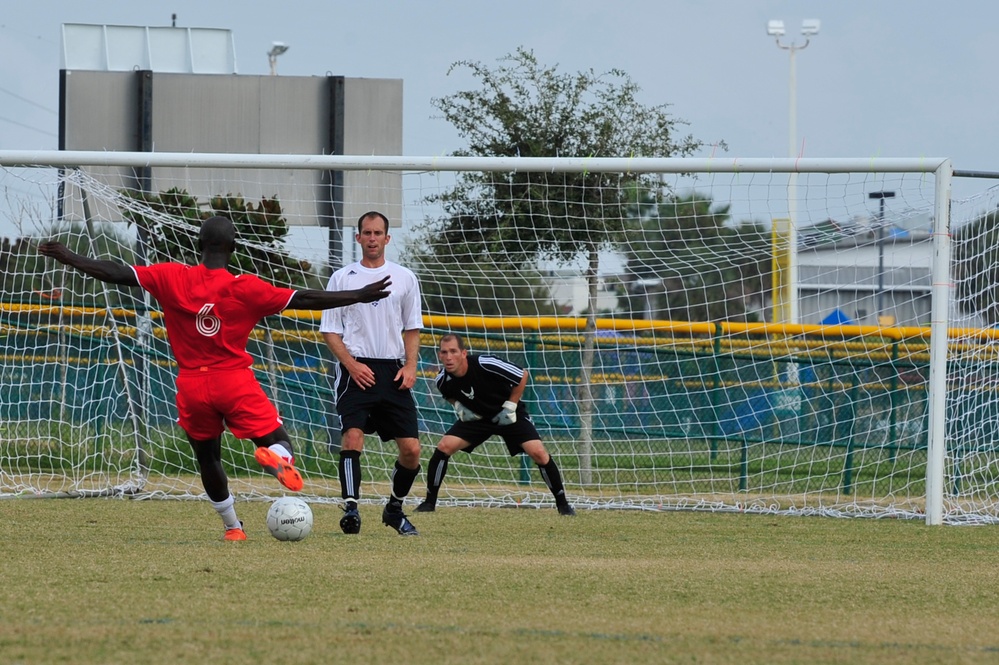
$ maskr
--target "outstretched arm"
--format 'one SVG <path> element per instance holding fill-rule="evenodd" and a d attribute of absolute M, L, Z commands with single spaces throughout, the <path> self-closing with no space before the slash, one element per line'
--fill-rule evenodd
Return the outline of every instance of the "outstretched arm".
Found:
<path fill-rule="evenodd" d="M 390 278 L 386 277 L 381 280 L 367 285 L 359 289 L 336 291 L 330 291 L 309 289 L 296 291 L 289 303 L 289 307 L 299 309 L 322 310 L 345 306 L 357 303 L 367 303 L 382 299 L 390 295 L 386 289 L 391 283 Z"/>
<path fill-rule="evenodd" d="M 109 260 L 98 260 L 83 256 L 72 251 L 59 242 L 53 241 L 47 241 L 38 246 L 39 253 L 78 270 L 101 281 L 126 286 L 140 286 L 135 273 L 129 266 Z"/>

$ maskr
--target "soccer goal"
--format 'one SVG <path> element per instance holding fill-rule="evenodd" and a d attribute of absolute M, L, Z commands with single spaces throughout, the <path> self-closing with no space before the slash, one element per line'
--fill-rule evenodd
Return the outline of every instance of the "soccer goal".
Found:
<path fill-rule="evenodd" d="M 83 254 L 130 263 L 198 260 L 195 240 L 201 219 L 216 213 L 233 216 L 241 238 L 233 272 L 252 272 L 281 285 L 322 288 L 332 269 L 356 260 L 353 231 L 358 213 L 392 200 L 390 256 L 420 277 L 425 307 L 417 396 L 424 462 L 455 415 L 435 391 L 437 343 L 444 332 L 461 332 L 473 353 L 497 353 L 529 369 L 528 410 L 564 474 L 571 501 L 579 508 L 679 509 L 919 518 L 931 524 L 999 519 L 995 313 L 995 200 L 950 202 L 951 163 L 945 159 L 522 159 L 59 152 L 0 152 L 1 213 L 15 236 L 3 245 L 0 488 L 2 495 L 198 497 L 203 494 L 192 454 L 175 423 L 174 366 L 156 303 L 139 290 L 105 286 L 36 254 L 37 242 L 56 237 Z M 285 418 L 312 501 L 339 500 L 335 452 L 340 442 L 329 382 L 331 357 L 318 332 L 318 312 L 290 311 L 262 322 L 250 341 L 255 370 Z M 496 440 L 452 459 L 440 504 L 545 506 L 551 499 L 536 469 Z M 226 437 L 224 461 L 236 495 L 263 499 L 283 492 L 253 461 L 252 444 Z M 362 459 L 366 498 L 384 497 L 396 450 L 370 437 Z"/>

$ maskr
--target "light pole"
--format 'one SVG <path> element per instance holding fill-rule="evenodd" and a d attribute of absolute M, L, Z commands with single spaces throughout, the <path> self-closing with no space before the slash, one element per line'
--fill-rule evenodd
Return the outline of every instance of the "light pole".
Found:
<path fill-rule="evenodd" d="M 877 282 L 876 301 L 878 324 L 881 325 L 882 318 L 884 310 L 883 302 L 884 294 L 884 255 L 885 199 L 895 197 L 895 191 L 878 191 L 869 193 L 869 199 L 874 199 L 879 200 L 879 211 L 877 225 L 876 241 L 878 249 L 878 273 Z"/>
<path fill-rule="evenodd" d="M 796 101 L 796 65 L 795 56 L 798 51 L 803 50 L 809 45 L 811 38 L 818 34 L 821 22 L 817 19 L 807 19 L 802 22 L 801 33 L 805 38 L 804 44 L 798 45 L 795 41 L 788 44 L 781 43 L 781 39 L 786 33 L 784 22 L 780 20 L 769 20 L 767 26 L 768 35 L 773 36 L 778 47 L 789 52 L 790 59 L 789 78 L 789 151 L 788 156 L 793 158 L 797 156 L 797 149 L 796 122 L 797 118 Z"/>
<path fill-rule="evenodd" d="M 811 38 L 818 34 L 821 22 L 816 19 L 804 19 L 801 26 L 801 33 L 805 38 L 804 44 L 798 45 L 795 41 L 788 44 L 782 43 L 781 39 L 786 33 L 784 22 L 780 20 L 770 20 L 767 24 L 767 34 L 774 37 L 778 47 L 789 52 L 790 59 L 789 76 L 789 139 L 788 156 L 793 159 L 798 156 L 797 126 L 796 53 L 809 45 Z M 789 246 L 787 264 L 790 284 L 787 323 L 798 323 L 798 293 L 797 226 L 797 198 L 796 189 L 797 173 L 791 172 L 788 177 L 788 219 L 787 242 Z"/>
<path fill-rule="evenodd" d="M 289 46 L 281 42 L 273 42 L 271 48 L 267 53 L 269 59 L 270 71 L 270 75 L 273 76 L 277 75 L 276 68 L 277 57 L 284 53 L 288 50 Z"/>

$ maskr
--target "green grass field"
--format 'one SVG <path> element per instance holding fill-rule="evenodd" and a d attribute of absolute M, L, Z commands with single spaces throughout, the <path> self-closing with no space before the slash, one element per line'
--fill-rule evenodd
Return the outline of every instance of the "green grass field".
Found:
<path fill-rule="evenodd" d="M 929 527 L 914 521 L 779 517 L 675 512 L 581 511 L 576 518 L 559 518 L 554 510 L 450 508 L 412 516 L 422 536 L 404 539 L 379 523 L 380 506 L 362 505 L 363 527 L 359 537 L 340 534 L 336 506 L 315 503 L 315 529 L 306 541 L 286 544 L 270 538 L 264 525 L 267 502 L 238 504 L 251 540 L 243 543 L 221 543 L 221 524 L 206 502 L 172 501 L 0 499 L 5 536 L 0 543 L 4 582 L 0 590 L 0 663 L 400 663 L 999 663 L 999 566 L 995 565 L 999 531 L 993 527 Z"/>

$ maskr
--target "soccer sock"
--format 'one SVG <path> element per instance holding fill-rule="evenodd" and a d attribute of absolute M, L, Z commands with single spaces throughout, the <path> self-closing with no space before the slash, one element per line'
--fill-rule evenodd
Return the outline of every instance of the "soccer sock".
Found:
<path fill-rule="evenodd" d="M 341 492 L 342 498 L 346 501 L 352 501 L 356 503 L 359 498 L 361 479 L 361 469 L 359 459 L 360 455 L 360 451 L 350 450 L 340 450 L 338 468 L 341 487 Z"/>
<path fill-rule="evenodd" d="M 557 465 L 553 457 L 550 456 L 548 464 L 542 465 L 538 464 L 541 475 L 545 483 L 555 497 L 556 503 L 560 504 L 565 502 L 565 491 L 562 479 Z"/>
<path fill-rule="evenodd" d="M 241 523 L 238 519 L 234 507 L 234 497 L 230 494 L 225 500 L 218 502 L 214 501 L 210 501 L 211 505 L 223 520 L 226 529 L 241 528 Z"/>
<path fill-rule="evenodd" d="M 290 449 L 290 443 L 282 441 L 279 441 L 269 446 L 269 449 L 277 455 L 292 464 L 294 464 L 294 459 Z"/>
<path fill-rule="evenodd" d="M 408 495 L 419 472 L 420 468 L 410 469 L 404 467 L 396 460 L 391 478 L 392 484 L 392 495 L 389 501 L 389 505 L 396 505 L 401 506 L 404 498 Z"/>
<path fill-rule="evenodd" d="M 437 500 L 438 494 L 444 478 L 446 474 L 450 456 L 436 449 L 428 463 L 427 476 L 427 500 L 433 502 Z"/>

